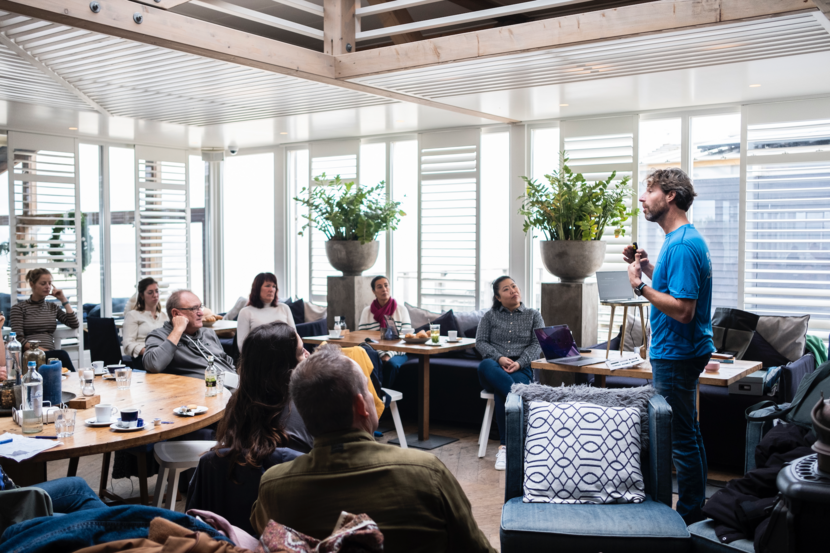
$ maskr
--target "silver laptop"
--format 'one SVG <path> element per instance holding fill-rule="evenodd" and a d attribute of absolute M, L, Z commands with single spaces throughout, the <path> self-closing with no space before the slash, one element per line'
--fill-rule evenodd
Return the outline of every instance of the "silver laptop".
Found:
<path fill-rule="evenodd" d="M 604 303 L 645 304 L 649 303 L 647 299 L 636 296 L 630 283 L 627 271 L 601 271 L 596 273 L 600 301 Z"/>

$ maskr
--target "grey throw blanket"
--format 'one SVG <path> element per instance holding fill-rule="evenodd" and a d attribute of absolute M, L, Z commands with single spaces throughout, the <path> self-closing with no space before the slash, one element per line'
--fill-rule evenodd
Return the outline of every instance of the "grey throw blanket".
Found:
<path fill-rule="evenodd" d="M 651 385 L 633 388 L 621 388 L 615 389 L 591 387 L 587 385 L 580 385 L 553 387 L 537 384 L 513 384 L 511 392 L 522 397 L 525 405 L 524 411 L 526 424 L 529 411 L 528 402 L 539 401 L 552 403 L 573 402 L 584 402 L 606 407 L 618 407 L 633 408 L 639 410 L 641 418 L 641 445 L 644 450 L 648 450 L 648 431 L 649 427 L 648 410 L 648 400 L 657 393 Z"/>

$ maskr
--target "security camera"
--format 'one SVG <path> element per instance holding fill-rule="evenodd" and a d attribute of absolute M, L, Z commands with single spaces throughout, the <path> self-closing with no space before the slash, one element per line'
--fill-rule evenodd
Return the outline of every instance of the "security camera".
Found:
<path fill-rule="evenodd" d="M 239 149 L 237 146 L 230 146 L 229 148 L 229 152 L 231 155 L 235 155 L 238 153 Z"/>

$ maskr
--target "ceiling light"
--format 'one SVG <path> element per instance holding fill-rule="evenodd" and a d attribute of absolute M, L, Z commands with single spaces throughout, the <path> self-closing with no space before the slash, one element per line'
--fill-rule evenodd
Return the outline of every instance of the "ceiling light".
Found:
<path fill-rule="evenodd" d="M 79 129 L 76 127 L 69 127 L 69 130 L 75 131 Z"/>
<path fill-rule="evenodd" d="M 281 132 L 278 134 L 282 135 L 286 135 L 289 133 L 287 132 Z"/>
<path fill-rule="evenodd" d="M 749 85 L 750 88 L 754 88 L 761 87 L 761 84 L 753 84 Z"/>
<path fill-rule="evenodd" d="M 567 107 L 570 105 L 566 103 L 562 103 L 558 105 L 560 105 L 560 107 Z"/>

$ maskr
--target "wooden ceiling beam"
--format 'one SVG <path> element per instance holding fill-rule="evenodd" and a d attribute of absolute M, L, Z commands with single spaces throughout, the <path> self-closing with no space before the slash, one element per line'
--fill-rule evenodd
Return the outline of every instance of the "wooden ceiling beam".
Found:
<path fill-rule="evenodd" d="M 340 79 L 351 79 L 403 70 L 504 55 L 556 48 L 561 46 L 615 39 L 766 17 L 783 14 L 816 10 L 816 5 L 810 0 L 680 0 L 676 1 L 658 1 L 537 21 L 362 51 L 336 57 L 336 76 Z"/>
<path fill-rule="evenodd" d="M 381 13 L 377 15 L 383 27 L 388 27 L 415 22 L 408 10 L 404 9 L 400 9 L 394 11 Z M 403 44 L 423 40 L 423 36 L 420 32 L 416 32 L 404 33 L 399 35 L 395 35 L 390 38 L 393 44 Z M 373 6 L 389 2 L 391 0 L 368 0 L 368 5 Z"/>

